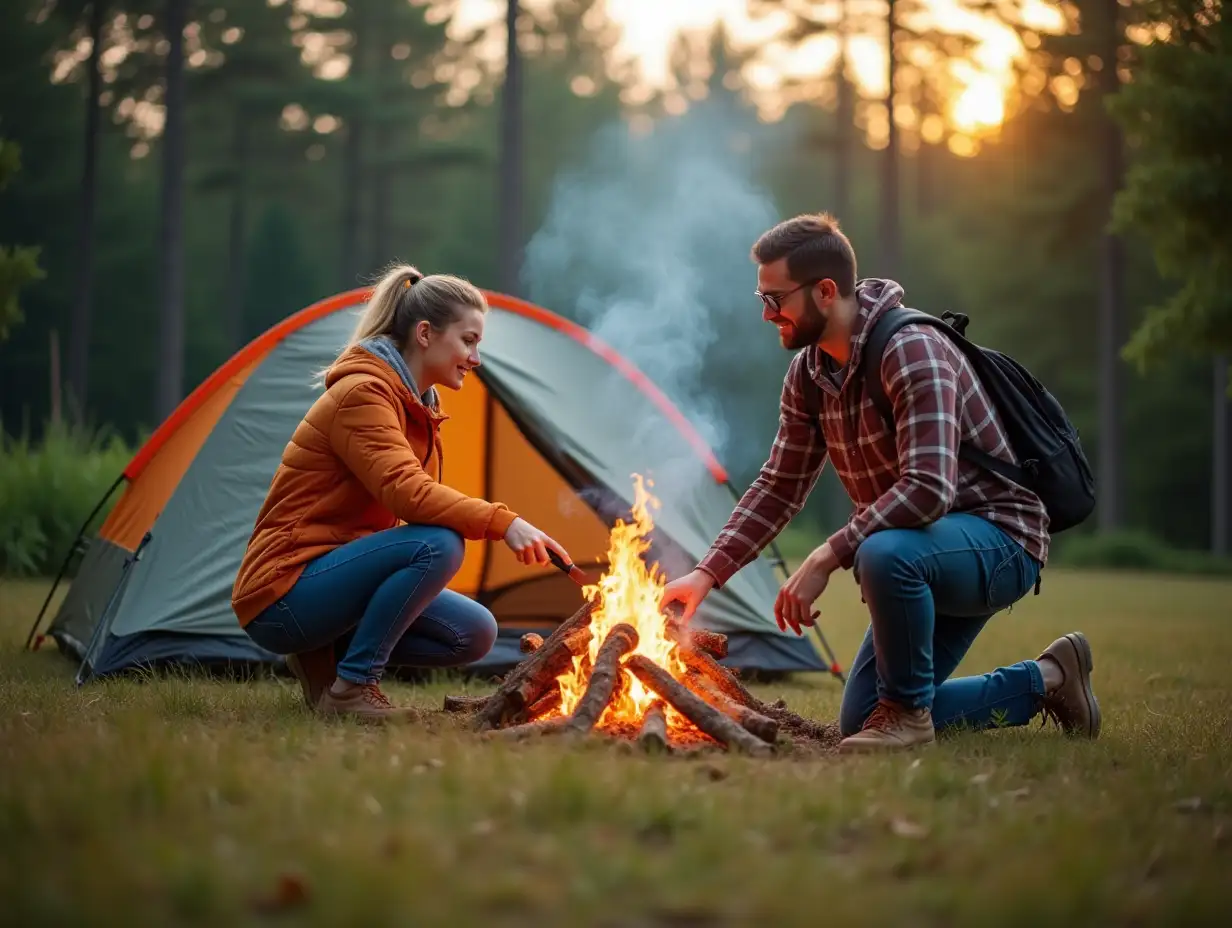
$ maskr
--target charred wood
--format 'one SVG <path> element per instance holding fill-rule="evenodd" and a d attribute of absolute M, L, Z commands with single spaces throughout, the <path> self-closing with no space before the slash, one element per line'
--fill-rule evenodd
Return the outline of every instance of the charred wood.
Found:
<path fill-rule="evenodd" d="M 670 749 L 667 731 L 666 712 L 666 705 L 661 699 L 657 699 L 646 711 L 637 739 L 638 744 L 645 750 L 649 752 L 662 752 Z"/>
<path fill-rule="evenodd" d="M 593 605 L 588 602 L 571 617 L 558 625 L 544 643 L 509 673 L 476 717 L 476 724 L 481 730 L 500 726 L 544 693 L 556 676 L 571 664 L 575 646 L 580 632 L 589 641 L 589 627 Z"/>
<path fill-rule="evenodd" d="M 635 627 L 622 622 L 611 630 L 600 647 L 586 689 L 573 712 L 570 729 L 576 732 L 589 732 L 594 727 L 617 691 L 619 679 L 623 674 L 621 660 L 637 647 L 639 637 Z"/>
<path fill-rule="evenodd" d="M 766 743 L 748 732 L 744 728 L 677 681 L 664 669 L 643 655 L 635 655 L 627 660 L 625 665 L 643 684 L 665 700 L 703 732 L 723 744 L 754 756 L 767 756 L 772 750 Z"/>

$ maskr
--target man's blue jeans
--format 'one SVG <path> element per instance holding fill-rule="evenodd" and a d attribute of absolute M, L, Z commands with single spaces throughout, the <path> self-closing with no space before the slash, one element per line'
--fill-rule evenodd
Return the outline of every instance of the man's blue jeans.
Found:
<path fill-rule="evenodd" d="M 948 679 L 992 614 L 1011 606 L 1035 586 L 1041 565 L 991 521 L 957 512 L 922 528 L 882 530 L 871 535 L 858 547 L 853 568 L 872 617 L 870 626 L 853 662 L 840 709 L 840 729 L 845 736 L 859 731 L 880 697 L 910 708 L 930 708 L 937 731 L 961 725 L 974 729 L 1025 724 L 1037 713 L 1045 685 L 1035 660 L 1026 660 L 982 675 Z"/>
<path fill-rule="evenodd" d="M 435 669 L 474 663 L 489 652 L 497 636 L 497 625 L 491 613 L 483 606 L 446 588 L 463 561 L 464 541 L 455 531 L 436 526 L 404 525 L 366 536 L 334 549 L 309 563 L 292 589 L 245 627 L 256 644 L 277 654 L 299 653 L 334 643 L 354 627 L 354 634 L 337 669 L 337 676 L 357 684 L 379 682 L 388 664 Z"/>

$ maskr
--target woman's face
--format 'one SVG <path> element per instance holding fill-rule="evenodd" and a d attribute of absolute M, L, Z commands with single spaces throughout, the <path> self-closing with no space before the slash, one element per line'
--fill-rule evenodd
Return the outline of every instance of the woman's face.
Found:
<path fill-rule="evenodd" d="M 483 335 L 485 318 L 484 312 L 476 308 L 468 307 L 459 311 L 457 319 L 443 331 L 436 331 L 422 323 L 427 330 L 427 346 L 422 346 L 421 368 L 425 382 L 419 387 L 426 390 L 430 386 L 440 385 L 456 390 L 461 388 L 466 374 L 481 363 L 478 348 Z"/>

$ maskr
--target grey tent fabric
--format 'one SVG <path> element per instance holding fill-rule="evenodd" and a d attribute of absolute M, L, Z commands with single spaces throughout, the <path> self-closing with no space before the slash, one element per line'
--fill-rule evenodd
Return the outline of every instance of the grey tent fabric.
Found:
<path fill-rule="evenodd" d="M 51 633 L 62 646 L 84 658 L 86 677 L 158 662 L 278 662 L 280 658 L 257 649 L 238 624 L 230 605 L 232 583 L 286 442 L 322 388 L 316 378 L 347 342 L 362 304 L 326 314 L 286 335 L 248 376 L 204 442 L 153 525 L 138 560 L 103 539 L 94 539 L 68 597 L 52 624 Z M 647 395 L 587 345 L 542 322 L 496 307 L 489 313 L 478 376 L 528 440 L 602 516 L 633 504 L 633 472 L 653 477 L 661 508 L 656 511 L 655 555 L 672 576 L 693 567 L 729 515 L 735 498 L 731 489 L 708 472 L 701 457 Z M 807 640 L 779 632 L 771 614 L 778 587 L 770 560 L 763 556 L 706 599 L 697 619 L 704 626 L 730 634 L 734 666 L 774 670 L 817 670 L 827 668 Z M 498 595 L 491 604 L 498 615 L 503 595 L 515 619 L 503 620 L 499 645 L 473 669 L 491 672 L 519 659 L 515 644 L 523 618 L 530 626 L 564 617 L 556 603 L 574 601 L 578 592 L 561 576 L 553 575 Z M 536 611 L 535 599 L 547 604 L 543 615 Z"/>

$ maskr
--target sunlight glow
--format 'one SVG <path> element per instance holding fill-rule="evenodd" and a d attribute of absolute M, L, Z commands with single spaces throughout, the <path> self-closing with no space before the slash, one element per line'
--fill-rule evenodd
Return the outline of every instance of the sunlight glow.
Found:
<path fill-rule="evenodd" d="M 827 74 L 833 69 L 838 53 L 838 36 L 832 32 L 813 37 L 809 42 L 794 48 L 779 39 L 788 18 L 783 13 L 750 17 L 746 0 L 606 0 L 607 13 L 623 32 L 615 54 L 635 61 L 642 84 L 625 96 L 631 105 L 649 99 L 654 89 L 671 89 L 670 52 L 678 33 L 708 30 L 718 23 L 725 24 L 735 48 L 757 52 L 745 70 L 744 78 L 764 118 L 777 118 L 799 95 L 783 90 L 784 81 Z M 969 59 L 949 63 L 946 78 L 951 88 L 943 119 L 950 127 L 967 136 L 995 131 L 1004 119 L 1014 79 L 1014 66 L 1025 52 L 1024 42 L 1012 29 L 989 16 L 964 8 L 959 0 L 926 0 L 902 16 L 905 29 L 937 28 L 946 33 L 967 37 L 975 43 Z M 885 95 L 887 72 L 883 0 L 848 0 L 849 15 L 862 26 L 849 38 L 849 72 L 869 106 L 864 122 L 872 145 L 884 144 L 887 123 L 884 108 L 878 114 L 871 104 Z M 461 34 L 500 20 L 505 8 L 505 0 L 458 0 L 454 28 Z M 1024 27 L 1045 33 L 1063 30 L 1065 17 L 1055 0 L 1026 0 L 1021 9 Z M 900 97 L 895 104 L 895 123 L 906 128 L 915 113 Z M 814 85 L 813 97 L 828 103 L 829 88 Z M 966 153 L 973 147 L 969 138 L 950 147 Z M 819 17 L 835 16 L 825 4 L 816 4 Z M 1027 32 L 1025 46 L 1038 46 L 1038 36 Z M 669 107 L 674 112 L 683 104 L 671 93 Z M 935 136 L 939 127 L 931 120 L 927 135 Z M 529 9 L 545 0 L 521 0 Z"/>

